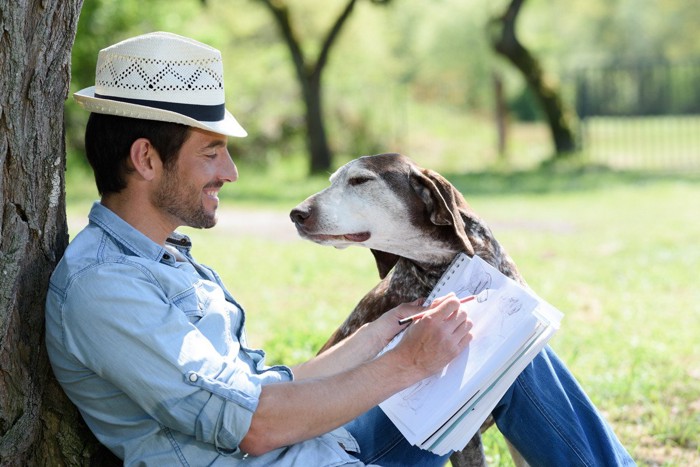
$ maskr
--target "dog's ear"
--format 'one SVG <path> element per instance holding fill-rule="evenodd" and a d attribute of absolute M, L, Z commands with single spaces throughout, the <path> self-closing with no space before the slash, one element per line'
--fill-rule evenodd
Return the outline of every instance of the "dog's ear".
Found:
<path fill-rule="evenodd" d="M 400 257 L 397 255 L 373 249 L 370 249 L 375 259 L 380 278 L 383 279 L 385 278 L 398 261 Z"/>
<path fill-rule="evenodd" d="M 457 189 L 447 180 L 435 171 L 416 167 L 411 167 L 410 182 L 413 189 L 424 203 L 430 215 L 431 222 L 436 225 L 446 225 L 453 226 L 454 232 L 468 255 L 473 256 L 474 250 L 466 232 L 463 219 L 476 216 Z"/>

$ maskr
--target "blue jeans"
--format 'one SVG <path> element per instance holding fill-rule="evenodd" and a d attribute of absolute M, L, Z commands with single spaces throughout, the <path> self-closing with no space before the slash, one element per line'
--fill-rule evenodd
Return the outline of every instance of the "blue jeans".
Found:
<path fill-rule="evenodd" d="M 612 430 L 596 409 L 573 376 L 550 348 L 546 347 L 520 375 L 492 412 L 500 431 L 532 466 L 615 466 L 635 464 Z M 376 407 L 345 426 L 359 442 L 362 452 L 359 458 L 365 463 L 386 466 L 443 466 L 447 459 L 410 445 L 379 408 Z"/>

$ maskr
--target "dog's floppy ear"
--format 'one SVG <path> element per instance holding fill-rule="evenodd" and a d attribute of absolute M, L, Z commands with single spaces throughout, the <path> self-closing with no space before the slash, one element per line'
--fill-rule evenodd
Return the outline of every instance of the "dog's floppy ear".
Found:
<path fill-rule="evenodd" d="M 433 224 L 453 226 L 455 235 L 463 246 L 465 252 L 470 256 L 474 256 L 474 250 L 465 230 L 463 218 L 474 217 L 473 213 L 462 196 L 451 183 L 439 174 L 431 170 L 412 166 L 410 176 L 410 182 L 413 189 L 422 200 L 430 214 L 430 219 Z"/>
<path fill-rule="evenodd" d="M 400 257 L 394 254 L 373 249 L 370 249 L 375 259 L 380 278 L 383 279 L 385 278 L 398 261 Z"/>

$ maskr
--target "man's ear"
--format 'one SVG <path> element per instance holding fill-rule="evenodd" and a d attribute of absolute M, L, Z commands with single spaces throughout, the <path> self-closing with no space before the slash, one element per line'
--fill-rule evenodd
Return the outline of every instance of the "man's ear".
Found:
<path fill-rule="evenodd" d="M 148 139 L 144 138 L 137 138 L 132 144 L 130 150 L 130 161 L 133 169 L 144 179 L 149 181 L 154 179 L 162 164 L 159 155 Z"/>

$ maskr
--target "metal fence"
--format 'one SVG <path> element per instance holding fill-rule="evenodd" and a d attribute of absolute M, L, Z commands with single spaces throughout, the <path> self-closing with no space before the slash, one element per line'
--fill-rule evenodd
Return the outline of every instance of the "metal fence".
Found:
<path fill-rule="evenodd" d="M 594 161 L 621 168 L 673 170 L 700 170 L 700 63 L 682 64 L 648 64 L 627 66 L 619 65 L 607 67 L 580 69 L 576 72 L 575 86 L 576 94 L 576 108 L 581 124 L 582 145 L 585 152 Z"/>

